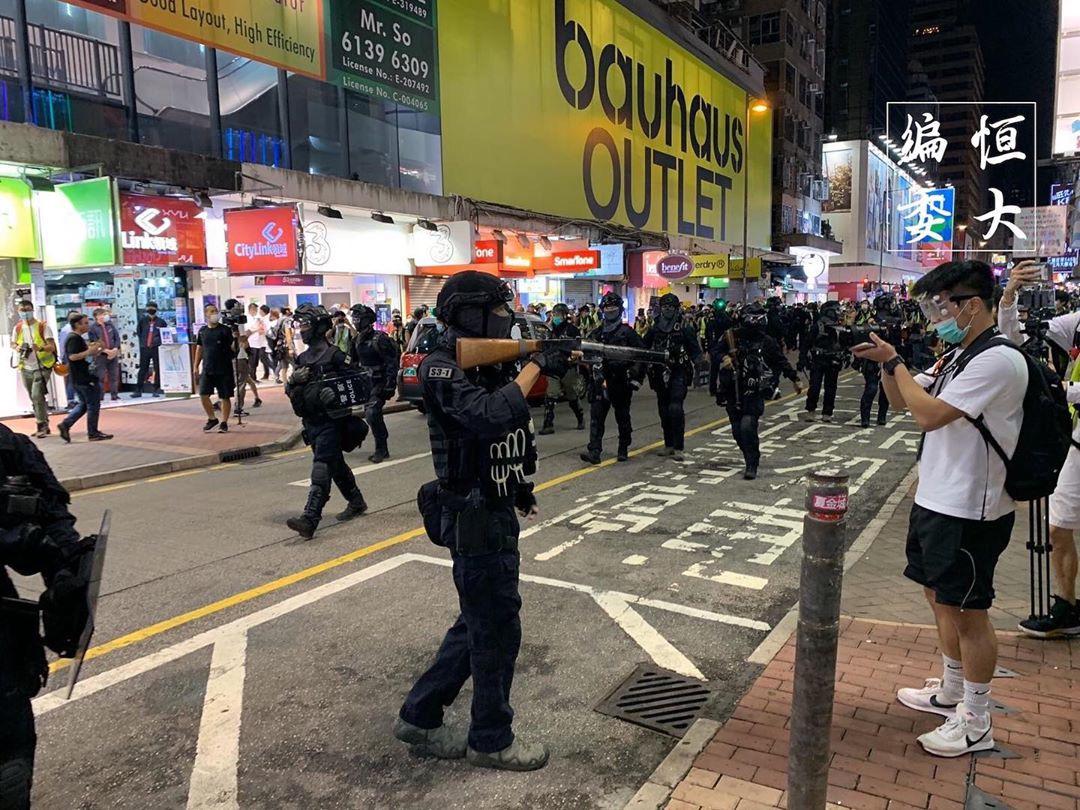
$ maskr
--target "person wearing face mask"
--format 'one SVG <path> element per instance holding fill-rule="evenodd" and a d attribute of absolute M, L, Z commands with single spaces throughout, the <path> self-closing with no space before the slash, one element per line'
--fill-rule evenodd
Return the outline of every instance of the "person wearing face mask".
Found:
<path fill-rule="evenodd" d="M 95 308 L 92 313 L 94 321 L 89 328 L 89 339 L 102 345 L 102 351 L 94 360 L 93 366 L 98 378 L 102 397 L 103 397 L 107 387 L 112 401 L 119 400 L 120 364 L 120 353 L 121 343 L 119 333 L 112 321 L 109 311 L 103 308 Z"/>
<path fill-rule="evenodd" d="M 366 407 L 364 417 L 370 428 L 376 445 L 374 453 L 368 457 L 371 463 L 380 463 L 390 457 L 388 446 L 388 433 L 383 415 L 384 404 L 395 395 L 396 380 L 400 357 L 397 347 L 389 336 L 375 328 L 377 318 L 374 310 L 363 304 L 352 305 L 350 312 L 355 332 L 351 348 L 351 355 L 355 366 L 366 369 L 371 373 L 373 384 L 372 397 Z"/>
<path fill-rule="evenodd" d="M 513 293 L 503 280 L 471 270 L 451 276 L 438 295 L 437 314 L 448 327 L 419 367 L 436 478 L 418 492 L 418 503 L 430 540 L 450 549 L 461 614 L 445 636 L 432 665 L 414 684 L 400 709 L 393 735 L 425 755 L 448 759 L 466 758 L 473 766 L 520 771 L 543 768 L 549 756 L 545 746 L 514 733 L 510 691 L 521 640 L 518 537 L 520 528 L 517 516 L 536 516 L 537 506 L 529 476 L 535 472 L 537 455 L 526 396 L 541 375 L 564 376 L 571 354 L 553 348 L 534 355 L 513 378 L 513 365 L 461 369 L 456 360 L 456 342 L 462 338 L 508 338 L 511 330 Z M 469 730 L 444 726 L 444 712 L 471 676 L 474 685 Z"/>
<path fill-rule="evenodd" d="M 782 374 L 793 382 L 796 394 L 802 393 L 796 372 L 787 360 L 780 346 L 767 332 L 767 313 L 759 303 L 752 303 L 741 312 L 739 326 L 733 331 L 731 342 L 725 339 L 719 351 L 718 365 L 720 369 L 716 399 L 717 404 L 726 408 L 733 436 L 744 457 L 745 467 L 743 478 L 750 481 L 757 477 L 760 460 L 759 437 L 759 422 L 774 387 L 772 376 Z"/>
<path fill-rule="evenodd" d="M 1050 559 L 1055 592 L 1049 614 L 1026 619 L 1019 623 L 1019 630 L 1030 637 L 1044 639 L 1080 636 L 1080 605 L 1077 601 L 1078 558 L 1074 532 L 1080 528 L 1080 424 L 1072 432 L 1072 442 L 1054 492 L 1049 499 L 1049 518 L 1051 549 Z M 998 326 L 1005 336 L 1022 345 L 1027 339 L 1018 314 L 1018 293 L 1023 287 L 1041 283 L 1041 266 L 1036 261 L 1024 261 L 1013 267 L 998 308 Z M 1080 311 L 1052 317 L 1048 322 L 1045 338 L 1051 349 L 1073 358 L 1080 357 Z M 1080 383 L 1069 381 L 1066 388 L 1067 400 L 1073 404 L 1080 403 Z"/>
<path fill-rule="evenodd" d="M 555 409 L 560 398 L 565 397 L 569 406 L 577 420 L 577 430 L 584 430 L 584 413 L 581 401 L 584 395 L 585 383 L 576 365 L 572 365 L 563 377 L 547 376 L 547 385 L 545 397 L 545 412 L 543 424 L 539 432 L 542 435 L 554 434 Z M 581 337 L 581 331 L 570 321 L 568 305 L 559 302 L 551 310 L 551 334 L 554 339 L 572 339 Z"/>
<path fill-rule="evenodd" d="M 864 376 L 864 390 L 860 399 L 860 423 L 862 428 L 869 428 L 871 414 L 875 400 L 878 402 L 877 423 L 881 427 L 887 424 L 889 402 L 880 381 L 881 373 L 880 364 L 865 360 L 856 359 L 852 366 Z M 867 309 L 862 310 L 856 321 L 856 325 L 872 327 L 891 344 L 900 348 L 902 355 L 906 349 L 901 346 L 900 321 L 900 313 L 894 297 L 891 293 L 883 293 L 875 299 L 873 309 L 867 317 L 862 317 L 862 311 L 867 311 L 869 302 L 865 301 L 861 305 Z"/>
<path fill-rule="evenodd" d="M 645 374 L 641 364 L 606 360 L 593 366 L 589 381 L 590 417 L 590 438 L 587 449 L 580 457 L 591 464 L 600 464 L 607 415 L 613 408 L 618 429 L 618 442 L 617 461 L 627 461 L 632 435 L 630 406 L 633 393 L 639 389 Z M 602 321 L 589 335 L 588 340 L 614 346 L 644 347 L 644 342 L 631 326 L 622 320 L 624 308 L 622 298 L 614 292 L 608 292 L 601 299 L 599 309 Z"/>
<path fill-rule="evenodd" d="M 664 436 L 664 447 L 656 455 L 673 457 L 677 462 L 683 459 L 685 424 L 684 404 L 688 389 L 693 381 L 694 364 L 701 355 L 701 348 L 694 328 L 684 323 L 681 314 L 681 303 L 676 295 L 669 293 L 661 297 L 659 303 L 659 315 L 643 339 L 646 348 L 664 351 L 667 356 L 667 363 L 650 365 L 648 369 L 649 382 L 657 397 L 657 405 Z"/>
<path fill-rule="evenodd" d="M 162 396 L 161 381 L 161 369 L 159 355 L 159 348 L 161 344 L 161 330 L 167 327 L 167 323 L 157 315 L 157 306 L 155 302 L 148 302 L 145 314 L 138 322 L 137 335 L 140 354 L 140 360 L 136 391 L 132 394 L 132 398 L 140 398 L 143 394 L 144 386 L 149 376 L 151 363 L 154 369 L 154 385 L 153 396 L 158 397 Z"/>
<path fill-rule="evenodd" d="M 824 399 L 822 407 L 822 421 L 831 422 L 834 410 L 839 374 L 847 361 L 847 351 L 840 346 L 835 328 L 842 325 L 841 305 L 836 301 L 826 301 L 820 307 L 818 318 L 811 331 L 808 353 L 810 368 L 810 378 L 805 409 L 807 419 L 812 420 L 815 416 L 818 403 L 824 385 Z"/>
<path fill-rule="evenodd" d="M 87 415 L 88 437 L 90 441 L 100 441 L 112 439 L 112 435 L 100 431 L 98 424 L 101 394 L 98 376 L 94 374 L 89 360 L 101 356 L 104 347 L 98 342 L 85 340 L 89 335 L 89 319 L 84 314 L 72 321 L 72 331 L 67 339 L 65 351 L 69 364 L 69 373 L 73 378 L 77 396 L 77 404 L 58 426 L 59 433 L 64 442 L 71 443 L 70 430 L 83 415 Z"/>
<path fill-rule="evenodd" d="M 989 690 L 996 664 L 997 640 L 987 613 L 993 602 L 995 565 L 1009 541 L 1015 518 L 1015 503 L 1006 489 L 1006 466 L 1000 454 L 1012 459 L 1018 445 L 1029 378 L 1029 364 L 1017 347 L 997 332 L 991 311 L 996 279 L 989 265 L 976 261 L 944 263 L 922 277 L 911 290 L 935 332 L 952 347 L 929 373 L 911 374 L 894 347 L 877 335 L 854 349 L 855 356 L 882 364 L 882 381 L 893 407 L 908 409 L 924 436 L 918 459 L 919 481 L 909 522 L 905 576 L 922 586 L 934 615 L 943 661 L 943 678 L 928 680 L 924 687 L 899 689 L 898 700 L 909 708 L 946 717 L 944 725 L 917 738 L 931 755 L 955 757 L 994 747 Z M 992 449 L 986 436 L 993 437 L 998 448 Z"/>
<path fill-rule="evenodd" d="M 196 350 L 193 370 L 199 381 L 199 391 L 201 403 L 208 418 L 203 430 L 208 432 L 216 428 L 223 433 L 228 432 L 228 421 L 231 414 L 232 399 L 235 388 L 235 376 L 234 363 L 237 352 L 236 341 L 232 329 L 222 324 L 217 306 L 209 305 L 205 309 L 206 324 L 199 331 L 196 341 Z M 216 392 L 220 400 L 221 420 L 216 417 L 210 398 Z"/>
<path fill-rule="evenodd" d="M 57 348 L 54 336 L 48 325 L 35 319 L 33 302 L 24 298 L 18 303 L 18 319 L 11 342 L 18 357 L 18 366 L 23 383 L 31 402 L 37 426 L 36 437 L 43 438 L 49 434 L 48 407 L 46 402 L 48 378 L 57 359 Z"/>

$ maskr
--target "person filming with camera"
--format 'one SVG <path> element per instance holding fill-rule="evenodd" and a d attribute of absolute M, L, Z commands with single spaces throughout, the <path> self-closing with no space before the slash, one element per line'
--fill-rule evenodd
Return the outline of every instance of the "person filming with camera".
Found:
<path fill-rule="evenodd" d="M 1052 581 L 1056 589 L 1049 615 L 1024 619 L 1017 628 L 1028 636 L 1045 639 L 1080 635 L 1080 607 L 1077 603 L 1076 586 L 1078 562 L 1074 533 L 1080 525 L 1080 425 L 1073 428 L 1071 445 L 1055 489 L 1049 500 Z M 998 326 L 1002 333 L 1018 344 L 1033 340 L 1044 340 L 1054 354 L 1067 356 L 1080 346 L 1080 311 L 1051 317 L 1043 322 L 1041 312 L 1033 310 L 1026 325 L 1020 322 L 1018 295 L 1025 287 L 1039 286 L 1046 271 L 1043 264 L 1035 261 L 1022 261 L 1013 268 L 998 309 Z M 1069 382 L 1066 386 L 1066 396 L 1070 404 L 1080 403 L 1080 383 Z M 1064 375 L 1065 368 L 1057 368 L 1058 373 Z"/>
<path fill-rule="evenodd" d="M 1029 381 L 1029 365 L 1019 348 L 998 334 L 992 313 L 995 279 L 990 266 L 977 261 L 943 263 L 920 279 L 912 289 L 930 325 L 951 348 L 928 373 L 911 374 L 894 347 L 877 335 L 852 349 L 856 358 L 881 364 L 883 384 L 892 406 L 909 410 L 924 435 L 918 459 L 919 481 L 908 529 L 906 577 L 921 585 L 934 615 L 944 666 L 943 679 L 929 679 L 923 688 L 900 688 L 897 700 L 910 708 L 947 717 L 946 723 L 917 739 L 930 754 L 952 758 L 994 747 L 989 694 L 997 657 L 997 639 L 987 613 L 994 599 L 994 569 L 1010 539 L 1015 517 L 1015 502 L 1006 490 L 1007 467 L 996 447 L 1010 460 L 1016 451 L 1024 416 L 1024 403 Z"/>

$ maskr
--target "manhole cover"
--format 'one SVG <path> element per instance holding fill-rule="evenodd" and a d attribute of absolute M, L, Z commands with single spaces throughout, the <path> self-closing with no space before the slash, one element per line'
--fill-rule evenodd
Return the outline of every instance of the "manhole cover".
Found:
<path fill-rule="evenodd" d="M 595 708 L 598 712 L 642 726 L 676 738 L 681 738 L 696 719 L 713 692 L 701 681 L 647 664 L 641 664 Z"/>

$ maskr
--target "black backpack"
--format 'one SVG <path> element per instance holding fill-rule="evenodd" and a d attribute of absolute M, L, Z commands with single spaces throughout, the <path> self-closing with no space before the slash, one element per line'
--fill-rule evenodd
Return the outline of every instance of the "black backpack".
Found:
<path fill-rule="evenodd" d="M 1016 501 L 1033 501 L 1053 494 L 1071 444 L 1072 422 L 1061 378 L 1045 363 L 1033 357 L 1005 337 L 996 334 L 959 358 L 954 379 L 975 356 L 994 346 L 1005 346 L 1019 352 L 1024 357 L 1028 370 L 1028 383 L 1023 402 L 1023 419 L 1014 455 L 1010 459 L 988 429 L 981 414 L 976 418 L 967 417 L 1001 459 L 1006 469 L 1005 491 Z"/>

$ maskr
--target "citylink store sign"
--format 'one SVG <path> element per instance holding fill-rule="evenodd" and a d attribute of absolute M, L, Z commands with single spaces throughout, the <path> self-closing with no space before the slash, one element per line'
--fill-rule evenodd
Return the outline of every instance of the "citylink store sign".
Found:
<path fill-rule="evenodd" d="M 443 124 L 444 182 L 446 192 L 556 215 L 610 221 L 637 229 L 721 241 L 742 241 L 743 189 L 749 173 L 749 244 L 766 248 L 769 242 L 772 126 L 768 116 L 755 116 L 749 142 L 744 121 L 746 98 L 744 91 L 614 0 L 455 0 L 440 7 L 439 42 Z"/>

